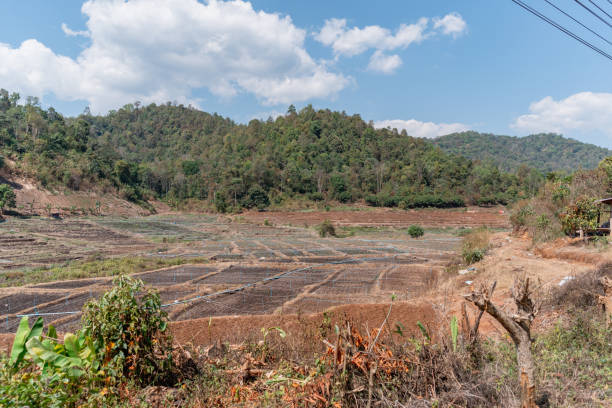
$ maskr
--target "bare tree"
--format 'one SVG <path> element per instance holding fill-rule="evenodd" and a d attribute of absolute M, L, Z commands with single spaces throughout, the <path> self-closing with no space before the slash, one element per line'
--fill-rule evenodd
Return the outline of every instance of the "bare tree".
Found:
<path fill-rule="evenodd" d="M 521 391 L 521 408 L 536 408 L 535 399 L 535 380 L 534 375 L 535 367 L 531 350 L 532 340 L 530 333 L 531 324 L 537 314 L 539 307 L 532 299 L 529 284 L 529 278 L 516 279 L 512 292 L 512 296 L 517 308 L 516 313 L 509 313 L 499 308 L 490 300 L 495 284 L 489 290 L 484 284 L 477 290 L 465 296 L 466 299 L 478 307 L 481 311 L 485 311 L 497 320 L 508 332 L 516 347 L 519 372 L 519 380 Z"/>

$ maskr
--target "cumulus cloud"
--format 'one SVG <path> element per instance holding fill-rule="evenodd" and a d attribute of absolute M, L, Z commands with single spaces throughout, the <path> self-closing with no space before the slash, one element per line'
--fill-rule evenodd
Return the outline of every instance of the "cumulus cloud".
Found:
<path fill-rule="evenodd" d="M 442 18 L 434 18 L 434 29 L 441 30 L 442 33 L 446 35 L 452 35 L 454 38 L 464 33 L 467 27 L 466 23 L 461 16 L 457 13 L 450 13 Z"/>
<path fill-rule="evenodd" d="M 385 55 L 382 51 L 378 50 L 371 56 L 368 68 L 370 70 L 375 71 L 387 74 L 391 74 L 398 68 L 402 65 L 402 61 L 398 54 L 390 55 Z"/>
<path fill-rule="evenodd" d="M 530 133 L 547 132 L 565 133 L 578 132 L 597 132 L 612 138 L 612 93 L 581 92 L 557 101 L 549 96 L 531 104 L 529 108 L 530 113 L 519 116 L 511 126 L 516 129 Z"/>
<path fill-rule="evenodd" d="M 332 48 L 336 57 L 343 56 L 349 57 L 361 54 L 371 49 L 375 50 L 371 58 L 369 69 L 389 74 L 401 65 L 401 58 L 397 55 L 386 55 L 382 52 L 406 48 L 414 43 L 419 43 L 439 33 L 456 37 L 466 30 L 467 25 L 459 13 L 451 13 L 441 18 L 437 17 L 431 20 L 424 17 L 412 24 L 402 24 L 393 32 L 386 28 L 376 25 L 372 25 L 361 28 L 357 27 L 348 28 L 346 19 L 340 19 L 334 18 L 326 20 L 324 25 L 320 31 L 314 34 L 315 40 Z M 385 69 L 376 69 L 381 67 Z"/>
<path fill-rule="evenodd" d="M 465 131 L 469 130 L 469 126 L 461 123 L 442 123 L 424 122 L 413 119 L 405 120 L 396 119 L 394 120 L 386 120 L 375 122 L 373 127 L 380 128 L 386 128 L 402 130 L 406 130 L 407 134 L 414 137 L 431 138 L 446 135 L 452 133 Z"/>
<path fill-rule="evenodd" d="M 425 31 L 428 25 L 428 18 L 421 18 L 417 23 L 408 25 L 403 24 L 398 28 L 394 34 L 388 29 L 375 25 L 362 28 L 355 27 L 348 29 L 346 19 L 334 19 L 326 20 L 325 24 L 319 33 L 315 34 L 315 39 L 323 44 L 327 46 L 331 46 L 336 55 L 354 56 L 362 53 L 371 48 L 382 50 L 391 50 L 399 48 L 404 48 L 415 42 L 421 42 L 425 37 Z"/>
<path fill-rule="evenodd" d="M 0 82 L 5 87 L 29 94 L 41 95 L 50 92 L 65 100 L 88 100 L 94 112 L 101 112 L 135 100 L 146 103 L 173 100 L 182 103 L 196 103 L 189 97 L 194 89 L 206 88 L 215 95 L 228 98 L 241 92 L 253 93 L 263 104 L 269 105 L 294 103 L 314 98 L 332 97 L 350 83 L 350 79 L 328 70 L 326 66 L 314 60 L 304 48 L 305 31 L 295 26 L 290 17 L 254 10 L 250 2 L 239 0 L 228 2 L 212 0 L 204 4 L 194 0 L 130 0 L 89 0 L 83 4 L 82 11 L 87 18 L 87 32 L 74 31 L 63 24 L 62 29 L 68 35 L 89 35 L 91 44 L 75 59 L 58 55 L 36 40 L 27 40 L 17 48 L 0 43 Z"/>
<path fill-rule="evenodd" d="M 85 30 L 81 31 L 76 31 L 69 28 L 66 23 L 62 23 L 61 28 L 64 33 L 68 36 L 74 37 L 76 36 L 80 36 L 89 37 L 90 33 L 89 32 Z"/>

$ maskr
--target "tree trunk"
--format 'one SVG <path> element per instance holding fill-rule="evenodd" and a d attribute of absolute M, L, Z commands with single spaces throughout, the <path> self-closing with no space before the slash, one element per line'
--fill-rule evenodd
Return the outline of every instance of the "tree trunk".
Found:
<path fill-rule="evenodd" d="M 531 340 L 527 334 L 525 333 L 516 344 L 519 379 L 521 394 L 521 408 L 532 408 L 536 407 L 535 400 L 535 383 L 534 379 L 535 371 L 535 366 L 533 360 L 531 348 Z"/>
<path fill-rule="evenodd" d="M 538 311 L 537 307 L 531 298 L 528 278 L 516 280 L 512 292 L 512 296 L 517 308 L 517 313 L 511 315 L 491 302 L 491 296 L 496 284 L 494 283 L 490 289 L 483 285 L 476 291 L 464 297 L 478 307 L 481 311 L 485 311 L 497 320 L 508 332 L 516 347 L 521 400 L 521 408 L 536 408 L 535 399 L 535 368 L 531 348 L 532 340 L 530 334 L 530 326 Z"/>

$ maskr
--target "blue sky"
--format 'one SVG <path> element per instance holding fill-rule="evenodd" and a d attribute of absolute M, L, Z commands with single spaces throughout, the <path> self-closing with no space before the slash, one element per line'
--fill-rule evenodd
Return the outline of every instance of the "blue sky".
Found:
<path fill-rule="evenodd" d="M 411 135 L 428 137 L 463 129 L 521 136 L 543 130 L 612 148 L 612 62 L 562 34 L 508 0 L 368 1 L 260 1 L 227 3 L 190 0 L 91 0 L 87 2 L 72 0 L 15 0 L 0 2 L 0 87 L 42 97 L 44 106 L 51 105 L 68 116 L 78 114 L 87 106 L 102 113 L 136 100 L 161 103 L 168 100 L 194 104 L 204 111 L 217 112 L 241 122 L 285 112 L 290 103 L 357 113 L 380 126 L 404 127 Z M 612 30 L 567 0 L 559 0 L 555 3 L 612 41 Z M 540 0 L 527 2 L 612 54 L 612 47 L 583 31 Z M 612 14 L 612 6 L 604 1 L 599 3 Z"/>

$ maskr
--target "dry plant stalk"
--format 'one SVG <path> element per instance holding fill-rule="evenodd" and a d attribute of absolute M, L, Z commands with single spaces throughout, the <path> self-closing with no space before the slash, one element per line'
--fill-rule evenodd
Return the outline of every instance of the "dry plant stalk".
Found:
<path fill-rule="evenodd" d="M 603 277 L 599 280 L 603 287 L 604 295 L 599 296 L 598 303 L 601 305 L 606 318 L 606 327 L 610 326 L 612 318 L 612 279 L 607 277 Z"/>
<path fill-rule="evenodd" d="M 511 314 L 497 307 L 491 300 L 492 293 L 495 287 L 496 283 L 490 289 L 484 284 L 477 290 L 463 297 L 478 307 L 481 311 L 485 311 L 497 320 L 508 332 L 516 347 L 519 372 L 519 381 L 521 389 L 521 408 L 536 408 L 535 399 L 535 380 L 534 375 L 535 367 L 531 350 L 532 340 L 530 334 L 531 324 L 538 312 L 539 306 L 534 303 L 529 285 L 529 278 L 516 279 L 512 292 L 512 296 L 518 312 Z"/>

